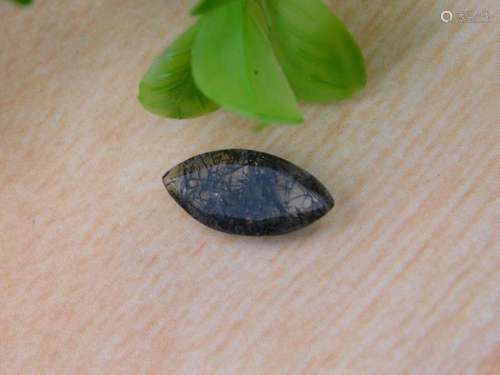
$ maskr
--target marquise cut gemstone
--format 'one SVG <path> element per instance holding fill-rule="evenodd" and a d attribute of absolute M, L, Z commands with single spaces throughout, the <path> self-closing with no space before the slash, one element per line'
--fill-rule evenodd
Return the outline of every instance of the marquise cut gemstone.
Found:
<path fill-rule="evenodd" d="M 170 195 L 195 219 L 213 229 L 232 234 L 255 236 L 274 235 L 284 234 L 305 227 L 325 215 L 334 205 L 334 200 L 325 187 L 311 174 L 283 159 L 266 153 L 249 150 L 229 149 L 200 154 L 177 165 L 165 174 L 162 181 Z"/>

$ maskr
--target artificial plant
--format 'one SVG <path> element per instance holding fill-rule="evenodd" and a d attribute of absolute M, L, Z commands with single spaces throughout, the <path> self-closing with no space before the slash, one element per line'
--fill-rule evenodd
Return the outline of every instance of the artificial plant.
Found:
<path fill-rule="evenodd" d="M 347 29 L 321 0 L 202 0 L 190 11 L 197 19 L 192 26 L 175 40 L 153 63 L 140 83 L 139 100 L 147 110 L 161 116 L 182 119 L 200 116 L 222 108 L 263 123 L 282 124 L 294 124 L 304 122 L 298 101 L 313 103 L 336 101 L 349 97 L 366 84 L 366 74 L 362 53 Z"/>

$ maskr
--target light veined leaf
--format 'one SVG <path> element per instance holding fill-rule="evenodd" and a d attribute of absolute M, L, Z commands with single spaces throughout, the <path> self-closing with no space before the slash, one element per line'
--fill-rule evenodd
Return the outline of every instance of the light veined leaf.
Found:
<path fill-rule="evenodd" d="M 193 79 L 191 65 L 191 49 L 197 34 L 198 27 L 196 23 L 173 42 L 153 63 L 140 83 L 139 92 L 139 99 L 143 106 L 151 112 L 164 117 L 182 119 L 196 117 L 216 110 L 218 106 L 206 97 L 197 87 Z"/>
<path fill-rule="evenodd" d="M 191 10 L 191 14 L 196 15 L 200 15 L 209 11 L 213 9 L 230 1 L 236 1 L 234 0 L 200 0 L 196 6 Z"/>
<path fill-rule="evenodd" d="M 346 98 L 364 86 L 366 82 L 366 75 L 363 57 L 359 48 L 347 29 L 342 23 L 321 0 L 265 0 L 260 2 L 266 11 L 270 38 L 273 44 L 276 55 L 295 93 L 299 99 L 308 102 L 323 102 Z"/>
<path fill-rule="evenodd" d="M 276 123 L 298 123 L 303 121 L 295 96 L 275 56 L 270 42 L 267 36 L 264 16 L 260 7 L 254 1 L 234 0 L 215 8 L 201 17 L 199 31 L 193 49 L 193 74 L 197 85 L 204 94 L 222 107 L 239 114 L 265 122 Z"/>

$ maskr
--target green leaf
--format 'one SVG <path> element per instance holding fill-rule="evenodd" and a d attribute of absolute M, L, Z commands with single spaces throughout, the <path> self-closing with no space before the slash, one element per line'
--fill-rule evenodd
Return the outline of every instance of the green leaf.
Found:
<path fill-rule="evenodd" d="M 342 99 L 352 95 L 366 84 L 366 75 L 363 57 L 359 48 L 346 28 L 342 23 L 321 0 L 266 0 L 261 3 L 266 11 L 267 19 L 270 28 L 269 33 L 276 55 L 284 70 L 295 93 L 299 99 L 308 102 L 323 102 Z"/>
<path fill-rule="evenodd" d="M 198 4 L 191 10 L 191 14 L 194 15 L 200 15 L 205 13 L 213 9 L 230 1 L 235 1 L 233 0 L 200 0 Z"/>
<path fill-rule="evenodd" d="M 11 0 L 20 5 L 26 6 L 24 5 L 30 5 L 32 2 L 32 0 Z"/>
<path fill-rule="evenodd" d="M 264 15 L 254 1 L 234 0 L 212 10 L 201 17 L 199 33 L 193 48 L 193 73 L 197 85 L 205 95 L 226 109 L 260 121 L 274 123 L 298 123 L 303 121 L 296 99 L 280 66 L 274 55 L 271 44 L 266 35 Z"/>
<path fill-rule="evenodd" d="M 143 106 L 151 112 L 164 117 L 182 119 L 196 117 L 216 110 L 218 106 L 203 95 L 201 91 L 197 88 L 193 79 L 191 65 L 191 49 L 197 34 L 198 25 L 194 25 L 183 34 L 155 60 L 140 83 L 139 92 L 139 99 Z"/>

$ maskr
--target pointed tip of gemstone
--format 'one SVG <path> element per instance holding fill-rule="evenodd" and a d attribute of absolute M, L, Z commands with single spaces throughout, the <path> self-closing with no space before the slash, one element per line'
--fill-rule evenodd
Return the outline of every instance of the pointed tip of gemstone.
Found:
<path fill-rule="evenodd" d="M 162 178 L 162 180 L 165 186 L 167 187 L 167 186 L 175 181 L 175 175 L 174 177 L 176 167 L 174 167 L 166 172 Z"/>
<path fill-rule="evenodd" d="M 196 156 L 181 163 L 169 170 L 162 179 L 167 190 L 177 203 L 193 217 L 202 223 L 214 229 L 231 234 L 257 236 L 285 234 L 304 227 L 316 221 L 330 211 L 334 206 L 334 200 L 326 188 L 314 177 L 304 170 L 281 158 L 265 153 L 248 150 L 231 149 L 211 152 Z"/>
<path fill-rule="evenodd" d="M 335 204 L 335 202 L 333 198 L 329 192 L 325 189 L 326 194 L 322 198 L 324 199 L 323 202 L 326 211 L 325 213 L 329 212 L 330 210 L 334 208 Z"/>

